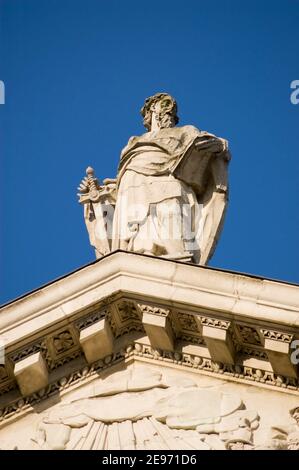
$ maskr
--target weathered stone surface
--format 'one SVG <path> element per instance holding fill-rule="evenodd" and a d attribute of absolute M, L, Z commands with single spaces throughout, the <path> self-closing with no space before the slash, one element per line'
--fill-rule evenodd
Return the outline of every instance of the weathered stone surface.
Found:
<path fill-rule="evenodd" d="M 228 198 L 228 183 L 227 168 L 230 158 L 227 141 L 191 126 L 175 127 L 178 121 L 176 101 L 169 94 L 159 93 L 146 100 L 142 111 L 143 121 L 148 132 L 139 137 L 131 137 L 127 145 L 122 151 L 116 180 L 107 179 L 102 186 L 95 176 L 92 168 L 87 168 L 87 175 L 82 181 L 79 187 L 79 200 L 84 206 L 84 216 L 91 244 L 95 248 L 97 258 L 103 256 L 112 250 L 120 249 L 159 256 L 204 265 L 212 255 L 221 231 Z"/>
<path fill-rule="evenodd" d="M 168 351 L 174 351 L 174 339 L 173 332 L 171 327 L 170 322 L 167 316 L 157 315 L 147 312 L 143 312 L 142 322 L 145 329 L 146 333 L 153 348 L 162 349 Z"/>
<path fill-rule="evenodd" d="M 82 384 L 71 392 L 61 397 L 62 401 L 58 403 L 50 402 L 43 412 L 20 418 L 15 422 L 0 430 L 1 448 L 54 449 L 58 450 L 69 449 L 81 450 L 86 449 L 168 449 L 178 450 L 191 447 L 200 450 L 249 449 L 298 449 L 298 397 L 272 391 L 272 400 L 269 400 L 269 393 L 262 389 L 257 390 L 220 380 L 180 370 L 168 369 L 167 364 L 157 367 L 137 363 L 124 369 L 114 370 L 113 374 L 107 375 Z M 273 412 L 278 406 L 280 414 Z"/>
<path fill-rule="evenodd" d="M 291 348 L 291 343 L 293 339 L 293 335 L 275 331 L 262 329 L 261 332 L 263 336 L 264 340 L 264 347 L 266 351 L 274 372 L 278 374 L 282 374 L 286 375 L 290 377 L 298 377 L 298 369 L 297 364 L 292 363 Z"/>
<path fill-rule="evenodd" d="M 113 344 L 114 338 L 109 324 L 106 318 L 101 319 L 101 320 L 82 330 L 80 334 L 80 342 L 84 352 L 87 362 L 91 363 L 106 356 L 107 356 L 113 352 Z"/>
<path fill-rule="evenodd" d="M 169 447 L 179 449 L 188 446 L 203 449 L 236 449 L 275 448 L 279 445 L 294 449 L 297 445 L 297 429 L 290 411 L 299 406 L 299 384 L 294 355 L 290 353 L 299 337 L 299 321 L 298 286 L 126 252 L 117 252 L 3 307 L 0 316 L 0 334 L 4 338 L 6 362 L 0 370 L 1 407 L 0 412 L 0 432 L 1 448 L 86 448 L 145 448 L 149 445 L 163 446 L 160 436 L 166 436 Z M 34 354 L 43 359 L 49 372 L 45 375 L 37 372 L 44 369 L 37 360 L 33 361 Z M 30 389 L 21 386 L 21 371 L 30 378 Z"/>
<path fill-rule="evenodd" d="M 209 350 L 211 357 L 214 361 L 218 361 L 222 363 L 229 364 L 234 364 L 235 360 L 235 353 L 233 343 L 229 332 L 230 322 L 219 322 L 219 320 L 208 319 L 204 318 L 206 319 L 202 319 L 202 335 Z"/>
<path fill-rule="evenodd" d="M 24 396 L 29 395 L 47 386 L 48 382 L 48 373 L 46 365 L 44 360 L 40 352 L 37 352 L 16 363 L 14 369 L 14 374 L 21 392 Z"/>

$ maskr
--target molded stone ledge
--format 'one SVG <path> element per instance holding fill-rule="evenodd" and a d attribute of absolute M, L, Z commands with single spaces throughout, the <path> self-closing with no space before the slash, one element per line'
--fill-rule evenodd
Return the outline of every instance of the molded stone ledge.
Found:
<path fill-rule="evenodd" d="M 14 369 L 14 374 L 20 390 L 23 396 L 29 395 L 47 386 L 48 384 L 48 373 L 46 365 L 41 353 L 42 352 L 37 352 L 16 363 Z"/>
<path fill-rule="evenodd" d="M 206 267 L 188 265 L 178 262 L 132 253 L 118 251 L 110 254 L 98 261 L 76 271 L 2 307 L 0 318 L 0 333 L 6 337 L 5 344 L 9 347 L 35 333 L 60 321 L 66 320 L 75 313 L 87 308 L 95 302 L 122 290 L 125 292 L 155 298 L 171 299 L 173 307 L 176 303 L 180 309 L 185 304 L 235 315 L 241 320 L 248 317 L 253 321 L 274 322 L 288 327 L 299 328 L 299 286 L 276 281 L 255 278 L 247 275 L 221 271 Z"/>
<path fill-rule="evenodd" d="M 89 363 L 115 353 L 116 344 L 121 341 L 123 345 L 146 332 L 146 344 L 160 350 L 181 352 L 182 348 L 198 348 L 197 354 L 203 358 L 211 358 L 215 362 L 232 365 L 235 351 L 244 351 L 246 364 L 250 361 L 250 367 L 263 369 L 292 380 L 297 376 L 297 371 L 290 358 L 292 350 L 288 337 L 299 339 L 299 287 L 274 281 L 253 278 L 245 275 L 220 271 L 132 253 L 116 252 L 100 260 L 15 301 L 0 309 L 0 334 L 5 346 L 6 363 L 2 369 L 3 379 L 0 384 L 0 394 L 16 389 L 16 383 L 11 366 L 41 350 L 47 359 L 48 370 L 60 374 L 59 369 L 80 355 L 82 348 Z M 64 330 L 72 330 L 74 344 L 69 347 L 66 341 L 64 352 L 56 352 L 53 343 L 53 336 Z M 261 341 L 253 344 L 239 333 L 240 324 L 258 331 Z M 88 316 L 99 315 L 98 309 L 111 309 L 107 322 L 101 328 L 94 325 L 100 318 L 92 319 L 92 324 L 85 321 Z M 138 314 L 130 313 L 123 318 L 119 308 L 120 301 L 135 306 Z M 184 312 L 188 317 L 184 325 L 180 312 Z M 255 357 L 264 359 L 257 364 Z M 261 328 L 266 331 L 264 340 Z M 80 343 L 77 332 L 81 330 Z M 274 327 L 281 331 L 271 331 Z M 117 339 L 113 345 L 113 336 Z"/>
<path fill-rule="evenodd" d="M 82 330 L 80 334 L 80 343 L 85 355 L 87 362 L 90 363 L 103 358 L 113 352 L 114 337 L 107 319 L 103 318 L 101 320 Z"/>

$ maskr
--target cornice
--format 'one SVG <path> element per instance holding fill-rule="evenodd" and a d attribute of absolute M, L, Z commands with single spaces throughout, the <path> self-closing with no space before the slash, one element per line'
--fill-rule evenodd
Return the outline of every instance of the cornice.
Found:
<path fill-rule="evenodd" d="M 23 335 L 31 333 L 66 319 L 77 311 L 120 291 L 153 298 L 158 300 L 165 299 L 173 305 L 187 304 L 196 308 L 201 307 L 255 320 L 266 321 L 288 326 L 299 327 L 299 286 L 264 279 L 254 278 L 245 275 L 221 271 L 193 265 L 125 252 L 115 252 L 95 263 L 87 266 L 32 293 L 5 306 L 0 309 L 0 334 L 5 335 L 7 345 L 16 341 Z"/>
<path fill-rule="evenodd" d="M 254 278 L 244 275 L 226 272 L 130 253 L 117 252 L 5 306 L 0 311 L 0 334 L 4 341 L 6 357 L 5 365 L 0 366 L 0 406 L 7 411 L 12 406 L 14 410 L 18 402 L 31 406 L 32 400 L 43 399 L 47 396 L 46 389 L 58 394 L 62 390 L 53 383 L 65 382 L 66 371 L 80 366 L 90 369 L 99 359 L 107 365 L 127 358 L 126 348 L 132 347 L 135 355 L 147 360 L 161 360 L 188 368 L 189 356 L 193 369 L 218 376 L 232 377 L 237 381 L 257 384 L 294 393 L 298 392 L 298 368 L 291 362 L 292 341 L 299 338 L 299 287 L 274 281 Z M 30 376 L 33 388 L 35 375 L 43 378 L 33 391 L 24 386 L 26 374 Z"/>
<path fill-rule="evenodd" d="M 135 360 L 143 362 L 160 364 L 165 366 L 191 370 L 195 373 L 199 373 L 221 379 L 288 393 L 299 395 L 299 383 L 298 379 L 287 378 L 277 375 L 272 372 L 240 364 L 231 365 L 223 364 L 214 361 L 210 358 L 203 357 L 192 354 L 158 350 L 154 350 L 150 345 L 134 342 L 120 349 L 100 360 L 92 364 L 79 367 L 74 371 L 55 380 L 39 391 L 24 397 L 19 397 L 12 401 L 8 404 L 0 408 L 0 428 L 12 421 L 33 411 L 34 407 L 39 403 L 58 394 L 61 396 L 75 388 L 98 378 L 99 374 L 124 361 L 129 363 Z"/>

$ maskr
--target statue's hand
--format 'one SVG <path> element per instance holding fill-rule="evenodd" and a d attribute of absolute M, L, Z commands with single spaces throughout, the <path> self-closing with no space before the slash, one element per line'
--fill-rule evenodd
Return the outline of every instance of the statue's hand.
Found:
<path fill-rule="evenodd" d="M 204 150 L 207 150 L 212 153 L 219 153 L 223 151 L 224 147 L 223 142 L 219 139 L 214 138 L 216 139 L 212 139 L 200 140 L 194 144 L 198 151 Z"/>
<path fill-rule="evenodd" d="M 228 188 L 227 187 L 227 186 L 222 184 L 218 184 L 217 186 L 216 184 L 216 192 L 221 193 L 226 193 Z"/>
<path fill-rule="evenodd" d="M 89 182 L 87 177 L 88 176 L 84 177 L 77 188 L 80 193 L 84 194 L 89 192 Z"/>
<path fill-rule="evenodd" d="M 85 204 L 89 202 L 97 202 L 99 198 L 99 192 L 101 188 L 98 180 L 95 176 L 93 168 L 89 167 L 86 170 L 86 177 L 83 178 L 78 188 L 79 193 L 77 194 L 79 197 L 79 203 Z"/>
<path fill-rule="evenodd" d="M 78 188 L 79 193 L 83 194 L 87 194 L 90 191 L 100 190 L 100 185 L 98 179 L 95 177 L 93 168 L 89 167 L 86 170 L 86 176 L 82 179 L 80 184 Z"/>

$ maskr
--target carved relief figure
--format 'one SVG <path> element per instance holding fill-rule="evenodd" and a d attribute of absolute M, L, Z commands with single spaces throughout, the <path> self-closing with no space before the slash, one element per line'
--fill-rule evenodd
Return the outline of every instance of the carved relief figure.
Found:
<path fill-rule="evenodd" d="M 269 441 L 265 446 L 271 449 L 290 450 L 299 450 L 299 406 L 290 410 L 290 417 L 296 422 L 288 426 L 276 426 L 272 427 L 271 432 L 271 436 Z"/>
<path fill-rule="evenodd" d="M 258 426 L 259 418 L 256 412 L 247 410 L 238 395 L 230 394 L 222 391 L 217 387 L 200 388 L 190 379 L 181 378 L 178 385 L 177 377 L 165 377 L 158 371 L 143 369 L 136 373 L 131 370 L 114 374 L 111 378 L 98 382 L 87 392 L 83 390 L 81 396 L 70 402 L 56 406 L 44 414 L 37 427 L 36 435 L 32 440 L 33 447 L 46 449 L 226 449 L 245 446 L 253 448 L 253 433 Z"/>
<path fill-rule="evenodd" d="M 85 205 L 85 219 L 91 243 L 95 247 L 97 258 L 112 250 L 120 249 L 176 259 L 180 259 L 188 262 L 205 264 L 212 255 L 222 227 L 228 196 L 227 166 L 230 158 L 227 141 L 189 125 L 178 128 L 177 103 L 169 94 L 159 93 L 147 99 L 141 111 L 146 133 L 138 137 L 131 137 L 122 152 L 116 180 L 105 180 L 101 186 L 90 169 L 79 187 L 81 203 Z M 115 213 L 110 209 L 115 207 Z"/>

